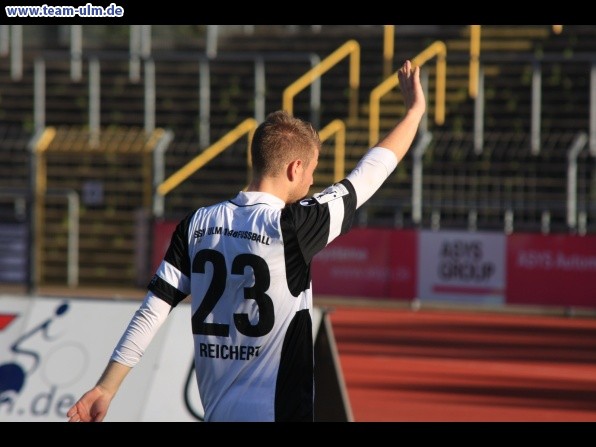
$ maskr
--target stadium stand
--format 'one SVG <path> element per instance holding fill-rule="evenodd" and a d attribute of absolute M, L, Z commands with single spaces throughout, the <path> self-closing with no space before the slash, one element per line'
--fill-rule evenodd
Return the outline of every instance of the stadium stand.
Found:
<path fill-rule="evenodd" d="M 75 190 L 81 197 L 79 283 L 129 285 L 136 283 L 135 227 L 152 216 L 152 151 L 157 141 L 155 132 L 171 131 L 174 136 L 164 155 L 164 177 L 168 177 L 242 121 L 281 108 L 284 89 L 349 39 L 360 45 L 360 79 L 356 117 L 349 117 L 349 63 L 344 59 L 320 78 L 320 106 L 314 110 L 310 88 L 295 96 L 294 113 L 318 124 L 320 129 L 337 118 L 346 123 L 346 170 L 350 170 L 369 144 L 369 92 L 385 79 L 383 26 L 375 25 L 333 25 L 313 26 L 291 25 L 220 26 L 216 54 L 208 55 L 207 26 L 152 26 L 151 53 L 139 57 L 139 77 L 133 76 L 129 50 L 130 26 L 85 25 L 80 78 L 73 76 L 67 26 L 25 27 L 22 76 L 14 76 L 9 53 L 0 57 L 0 190 L 29 190 L 31 177 L 31 149 L 40 119 L 35 113 L 36 69 L 43 60 L 44 86 L 43 125 L 57 128 L 56 137 L 46 152 L 47 188 Z M 427 65 L 429 107 L 426 131 L 432 136 L 422 156 L 422 212 L 419 221 L 413 217 L 413 153 L 409 153 L 392 178 L 359 214 L 359 225 L 428 228 L 435 227 L 547 232 L 596 231 L 596 186 L 594 156 L 584 149 L 578 153 L 578 225 L 570 228 L 567 211 L 568 153 L 579 135 L 590 127 L 590 80 L 596 27 L 585 25 L 566 26 L 559 35 L 548 25 L 483 26 L 481 45 L 483 128 L 479 145 L 475 114 L 478 103 L 469 95 L 470 27 L 466 25 L 395 26 L 392 70 L 403 60 L 415 56 L 437 40 L 446 44 L 447 75 L 444 124 L 435 123 L 437 74 L 433 59 Z M 167 195 L 162 217 L 177 219 L 192 209 L 230 196 L 246 185 L 246 139 L 242 138 Z M 41 283 L 65 283 L 68 274 L 64 259 L 68 250 L 67 205 L 61 197 L 46 198 L 39 271 Z M 386 131 L 404 110 L 395 91 L 381 101 L 380 132 Z M 328 184 L 333 177 L 333 140 L 325 141 L 315 188 Z M 92 123 L 91 64 L 99 66 L 99 122 Z M 533 80 L 538 72 L 541 80 L 539 128 L 533 127 Z M 12 213 L 14 198 L 3 198 L 3 211 Z M 99 141 L 92 138 L 94 124 L 100 126 Z M 148 85 L 155 84 L 154 102 L 148 94 Z M 266 84 L 259 86 L 259 69 Z"/>

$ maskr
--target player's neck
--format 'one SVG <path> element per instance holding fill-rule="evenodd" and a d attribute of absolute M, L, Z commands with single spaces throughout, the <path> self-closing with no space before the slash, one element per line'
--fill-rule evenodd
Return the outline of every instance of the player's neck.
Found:
<path fill-rule="evenodd" d="M 287 181 L 284 181 L 284 179 L 273 177 L 264 177 L 257 179 L 253 179 L 245 189 L 247 191 L 263 192 L 271 194 L 281 199 L 287 204 L 290 196 L 288 189 Z"/>

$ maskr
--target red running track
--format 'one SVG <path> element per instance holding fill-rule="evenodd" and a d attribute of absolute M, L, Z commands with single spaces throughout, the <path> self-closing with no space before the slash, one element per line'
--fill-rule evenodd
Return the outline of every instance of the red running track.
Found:
<path fill-rule="evenodd" d="M 579 318 L 440 310 L 421 310 L 417 312 L 404 309 L 370 308 L 336 306 L 329 311 L 354 420 L 361 422 L 596 422 L 596 318 Z"/>

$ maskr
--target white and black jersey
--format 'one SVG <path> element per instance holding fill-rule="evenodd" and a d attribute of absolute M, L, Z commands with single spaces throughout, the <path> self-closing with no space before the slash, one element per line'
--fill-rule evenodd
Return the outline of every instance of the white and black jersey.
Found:
<path fill-rule="evenodd" d="M 179 222 L 172 236 L 169 247 L 162 262 L 150 283 L 148 297 L 114 352 L 112 359 L 132 366 L 142 354 L 144 348 L 167 313 L 190 294 L 197 380 L 206 421 L 312 421 L 314 417 L 313 347 L 311 314 L 312 298 L 310 263 L 314 256 L 337 237 L 350 229 L 356 209 L 374 193 L 397 164 L 395 156 L 387 149 L 377 148 L 369 152 L 347 178 L 310 198 L 287 206 L 279 197 L 263 192 L 241 192 L 233 199 L 194 211 Z"/>
<path fill-rule="evenodd" d="M 346 179 L 317 196 L 288 206 L 280 199 L 268 193 L 254 192 L 241 192 L 231 200 L 197 210 L 180 222 L 175 231 L 161 267 L 150 283 L 149 289 L 173 307 L 191 293 L 192 325 L 195 347 L 195 368 L 206 420 L 283 421 L 313 421 L 313 347 L 311 317 L 312 299 L 310 264 L 312 258 L 332 240 L 349 229 L 356 209 L 356 197 L 352 184 Z"/>

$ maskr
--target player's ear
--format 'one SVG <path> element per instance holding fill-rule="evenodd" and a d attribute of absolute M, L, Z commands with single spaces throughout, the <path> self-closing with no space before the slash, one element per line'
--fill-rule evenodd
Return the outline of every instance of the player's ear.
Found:
<path fill-rule="evenodd" d="M 303 165 L 303 161 L 299 159 L 297 159 L 290 162 L 287 167 L 287 176 L 290 181 L 294 181 L 298 178 L 298 174 L 301 169 L 302 169 Z"/>

